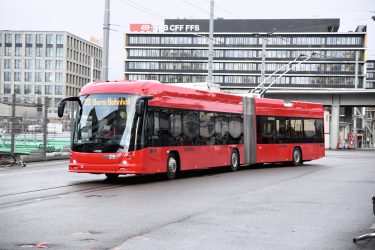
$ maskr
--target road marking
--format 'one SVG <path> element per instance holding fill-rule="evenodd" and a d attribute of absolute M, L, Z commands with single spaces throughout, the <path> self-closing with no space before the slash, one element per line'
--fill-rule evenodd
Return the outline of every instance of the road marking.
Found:
<path fill-rule="evenodd" d="M 14 173 L 4 174 L 0 174 L 0 177 L 6 176 L 17 175 L 21 175 L 33 173 L 44 172 L 51 171 L 55 171 L 64 169 L 68 170 L 67 166 L 62 168 L 58 168 L 50 169 L 40 170 L 30 171 L 20 172 Z"/>

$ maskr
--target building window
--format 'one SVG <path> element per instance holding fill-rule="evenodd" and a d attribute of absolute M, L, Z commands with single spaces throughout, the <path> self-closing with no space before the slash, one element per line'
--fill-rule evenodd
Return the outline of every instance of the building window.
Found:
<path fill-rule="evenodd" d="M 25 59 L 25 69 L 32 69 L 32 60 L 30 59 Z"/>
<path fill-rule="evenodd" d="M 43 61 L 42 60 L 36 59 L 35 62 L 35 69 L 43 69 L 43 65 L 42 64 Z"/>
<path fill-rule="evenodd" d="M 22 56 L 22 47 L 15 47 L 15 56 Z"/>
<path fill-rule="evenodd" d="M 36 52 L 35 56 L 38 57 L 42 57 L 43 55 L 43 48 L 41 47 L 36 47 Z"/>
<path fill-rule="evenodd" d="M 40 85 L 35 85 L 35 94 L 42 94 L 41 87 Z"/>
<path fill-rule="evenodd" d="M 63 61 L 61 60 L 56 60 L 55 65 L 55 69 L 58 70 L 63 70 Z"/>
<path fill-rule="evenodd" d="M 16 69 L 22 69 L 22 60 L 20 59 L 16 59 L 14 60 L 15 68 Z"/>
<path fill-rule="evenodd" d="M 52 93 L 52 86 L 50 85 L 45 85 L 45 95 L 51 95 Z"/>
<path fill-rule="evenodd" d="M 46 72 L 45 75 L 45 82 L 53 82 L 53 73 L 49 72 Z"/>
<path fill-rule="evenodd" d="M 12 89 L 12 85 L 10 84 L 4 84 L 4 94 L 11 94 Z"/>
<path fill-rule="evenodd" d="M 12 69 L 12 60 L 10 59 L 5 59 L 4 62 L 4 69 Z"/>
<path fill-rule="evenodd" d="M 56 44 L 62 45 L 64 41 L 63 36 L 64 35 L 58 34 L 56 36 Z"/>
<path fill-rule="evenodd" d="M 64 52 L 63 48 L 57 47 L 56 50 L 56 57 L 63 57 L 64 56 Z"/>
<path fill-rule="evenodd" d="M 47 34 L 46 37 L 46 44 L 53 44 L 53 35 L 51 34 Z"/>
<path fill-rule="evenodd" d="M 4 81 L 12 81 L 12 72 L 4 72 Z"/>
<path fill-rule="evenodd" d="M 47 47 L 46 50 L 46 57 L 53 57 L 53 47 Z"/>
<path fill-rule="evenodd" d="M 25 37 L 25 42 L 26 44 L 30 44 L 30 46 L 33 42 L 33 35 L 31 34 L 26 34 Z"/>
<path fill-rule="evenodd" d="M 40 72 L 35 72 L 35 82 L 42 82 L 43 81 L 42 78 L 42 73 Z"/>
<path fill-rule="evenodd" d="M 28 57 L 32 57 L 33 55 L 33 48 L 31 47 L 26 47 L 25 50 L 25 56 Z"/>
<path fill-rule="evenodd" d="M 7 44 L 11 44 L 12 42 L 12 34 L 5 34 L 5 43 Z"/>
<path fill-rule="evenodd" d="M 25 82 L 32 82 L 32 72 L 25 72 L 24 75 L 25 73 L 24 78 Z"/>
<path fill-rule="evenodd" d="M 45 69 L 48 70 L 52 70 L 53 68 L 53 61 L 51 60 L 46 60 L 45 63 Z"/>
<path fill-rule="evenodd" d="M 14 81 L 17 82 L 21 82 L 22 80 L 22 72 L 14 72 Z"/>
<path fill-rule="evenodd" d="M 14 93 L 17 94 L 21 94 L 21 86 L 19 84 L 15 84 L 14 87 Z"/>
<path fill-rule="evenodd" d="M 15 43 L 18 44 L 22 44 L 22 34 L 16 34 L 15 37 Z"/>
<path fill-rule="evenodd" d="M 58 85 L 56 86 L 55 87 L 55 95 L 62 95 L 63 93 L 62 89 L 63 91 L 63 87 Z"/>
<path fill-rule="evenodd" d="M 31 94 L 32 92 L 32 85 L 28 84 L 27 84 L 25 85 L 24 86 L 24 94 Z"/>
<path fill-rule="evenodd" d="M 63 74 L 58 72 L 56 73 L 55 74 L 55 82 L 58 83 L 62 83 L 63 81 Z"/>
<path fill-rule="evenodd" d="M 44 41 L 43 36 L 42 34 L 41 34 L 37 34 L 36 37 L 36 44 L 43 44 L 43 39 Z"/>
<path fill-rule="evenodd" d="M 12 47 L 5 47 L 5 56 L 12 56 Z"/>

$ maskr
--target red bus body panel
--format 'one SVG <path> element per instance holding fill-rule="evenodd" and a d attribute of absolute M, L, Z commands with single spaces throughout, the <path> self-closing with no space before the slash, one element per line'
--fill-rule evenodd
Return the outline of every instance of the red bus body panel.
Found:
<path fill-rule="evenodd" d="M 292 154 L 295 147 L 300 147 L 302 152 L 302 160 L 307 161 L 321 158 L 325 156 L 325 148 L 324 143 L 289 143 L 287 144 L 257 144 L 257 151 L 256 153 L 257 163 L 284 162 L 292 161 Z M 292 102 L 286 106 L 285 101 L 281 100 L 262 98 L 256 98 L 255 103 L 255 111 L 256 115 L 280 116 L 295 117 L 324 118 L 324 109 L 322 104 L 303 102 Z"/>

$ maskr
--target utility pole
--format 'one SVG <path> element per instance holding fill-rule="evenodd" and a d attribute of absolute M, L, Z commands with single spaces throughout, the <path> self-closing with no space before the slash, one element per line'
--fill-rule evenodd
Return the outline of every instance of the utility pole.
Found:
<path fill-rule="evenodd" d="M 47 152 L 47 138 L 48 128 L 47 130 L 48 122 L 48 97 L 45 96 L 44 98 L 43 115 L 43 124 L 42 128 L 43 138 L 43 155 L 46 160 Z"/>
<path fill-rule="evenodd" d="M 15 132 L 16 126 L 15 128 L 16 120 L 15 114 L 16 108 L 16 96 L 15 91 L 12 95 L 12 107 L 11 114 L 12 112 L 11 119 L 11 149 L 10 153 L 13 155 L 15 152 Z"/>
<path fill-rule="evenodd" d="M 103 63 L 101 77 L 102 80 L 108 80 L 108 67 L 109 47 L 109 43 L 110 15 L 110 0 L 105 0 L 104 22 L 103 27 Z"/>
<path fill-rule="evenodd" d="M 354 81 L 355 89 L 359 88 L 358 87 L 358 67 L 359 55 L 359 51 L 356 51 L 355 58 L 355 77 Z M 353 133 L 357 133 L 357 110 L 358 112 L 360 111 L 356 109 L 358 108 L 357 107 L 353 107 Z M 357 143 L 356 148 L 358 144 L 358 140 Z"/>
<path fill-rule="evenodd" d="M 210 12 L 209 31 L 209 42 L 208 61 L 208 78 L 207 80 L 208 84 L 209 89 L 211 84 L 213 83 L 213 54 L 214 56 L 213 47 L 213 40 L 214 22 L 214 0 L 211 0 L 210 3 Z"/>

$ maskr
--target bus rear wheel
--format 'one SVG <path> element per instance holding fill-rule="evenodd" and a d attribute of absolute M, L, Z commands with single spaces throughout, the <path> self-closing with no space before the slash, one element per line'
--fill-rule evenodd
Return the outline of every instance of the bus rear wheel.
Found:
<path fill-rule="evenodd" d="M 294 166 L 298 166 L 302 164 L 302 154 L 300 149 L 298 148 L 294 148 L 293 152 L 293 156 L 292 157 L 293 161 L 292 162 Z"/>
<path fill-rule="evenodd" d="M 231 158 L 231 171 L 237 171 L 239 168 L 240 163 L 239 154 L 237 150 L 235 148 L 233 151 L 232 149 Z"/>
<path fill-rule="evenodd" d="M 177 175 L 178 167 L 178 160 L 175 154 L 174 153 L 170 153 L 172 154 L 169 154 L 167 162 L 167 178 L 170 180 L 175 179 Z"/>

